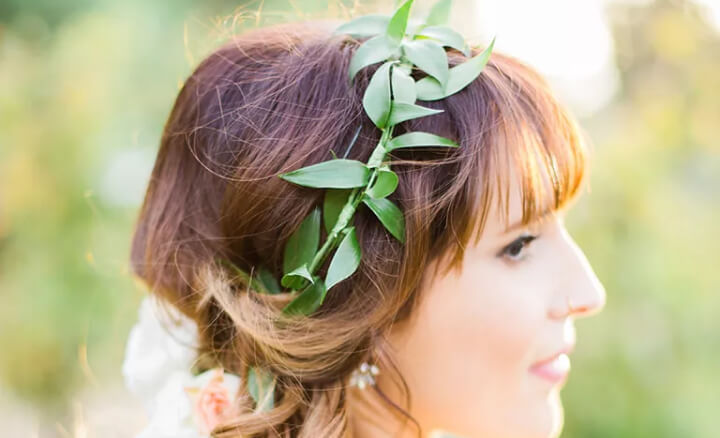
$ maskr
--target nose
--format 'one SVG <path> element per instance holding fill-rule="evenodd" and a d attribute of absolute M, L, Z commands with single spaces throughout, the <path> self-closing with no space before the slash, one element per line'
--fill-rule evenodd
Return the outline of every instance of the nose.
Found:
<path fill-rule="evenodd" d="M 558 287 L 559 297 L 557 305 L 553 307 L 551 316 L 563 318 L 568 316 L 583 317 L 595 315 L 603 309 L 606 303 L 606 290 L 596 275 L 584 253 L 567 232 L 563 230 L 563 240 L 567 243 L 568 255 L 567 262 L 563 264 L 565 275 L 561 276 L 564 280 Z"/>

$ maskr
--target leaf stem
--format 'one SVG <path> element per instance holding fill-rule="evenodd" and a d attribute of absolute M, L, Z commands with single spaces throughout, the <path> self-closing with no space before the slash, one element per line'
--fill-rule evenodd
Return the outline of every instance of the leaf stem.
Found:
<path fill-rule="evenodd" d="M 344 230 L 345 230 L 369 187 L 371 187 L 377 177 L 379 166 L 373 168 L 367 185 L 360 190 L 362 188 L 354 188 L 350 194 L 346 203 L 341 211 L 335 224 L 329 234 L 326 240 L 315 255 L 308 269 L 311 275 L 314 275 L 317 269 L 323 264 L 330 252 L 338 246 Z M 369 161 L 380 154 L 382 155 L 382 161 L 384 161 L 387 150 L 385 146 L 390 140 L 394 126 L 390 125 L 382 131 L 381 138 L 370 157 Z"/>

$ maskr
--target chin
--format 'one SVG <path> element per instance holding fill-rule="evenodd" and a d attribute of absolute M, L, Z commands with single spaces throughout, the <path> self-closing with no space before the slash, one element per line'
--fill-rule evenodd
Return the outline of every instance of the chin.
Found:
<path fill-rule="evenodd" d="M 558 438 L 562 431 L 564 424 L 564 410 L 559 393 L 559 388 L 554 388 L 543 397 L 537 400 L 525 417 L 519 424 L 519 430 L 512 431 L 508 431 L 501 437 L 506 438 Z"/>
<path fill-rule="evenodd" d="M 559 390 L 553 390 L 529 411 L 523 416 L 516 413 L 510 416 L 510 421 L 492 424 L 488 429 L 487 424 L 480 427 L 470 427 L 469 431 L 460 429 L 451 433 L 437 430 L 428 438 L 485 438 L 489 437 L 496 438 L 557 438 L 561 435 L 564 424 L 564 409 L 559 394 Z"/>
<path fill-rule="evenodd" d="M 560 394 L 560 389 L 556 388 L 549 393 L 545 402 L 544 414 L 543 415 L 544 419 L 540 419 L 540 423 L 542 424 L 542 432 L 535 436 L 541 438 L 556 438 L 560 436 L 564 425 L 564 410 Z"/>

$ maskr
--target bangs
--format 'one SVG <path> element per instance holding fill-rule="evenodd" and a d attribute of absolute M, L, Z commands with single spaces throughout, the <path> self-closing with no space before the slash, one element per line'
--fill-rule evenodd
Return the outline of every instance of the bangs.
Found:
<path fill-rule="evenodd" d="M 513 58 L 502 57 L 487 70 L 483 87 L 487 87 L 483 94 L 489 93 L 492 100 L 491 118 L 493 122 L 485 125 L 483 136 L 485 140 L 479 152 L 482 156 L 480 173 L 483 177 L 481 182 L 479 205 L 479 224 L 473 224 L 476 245 L 482 235 L 488 212 L 495 207 L 508 228 L 512 187 L 518 187 L 522 211 L 520 226 L 543 221 L 566 209 L 573 203 L 579 193 L 588 172 L 588 151 L 579 126 L 569 113 L 556 99 L 545 80 L 534 71 Z"/>

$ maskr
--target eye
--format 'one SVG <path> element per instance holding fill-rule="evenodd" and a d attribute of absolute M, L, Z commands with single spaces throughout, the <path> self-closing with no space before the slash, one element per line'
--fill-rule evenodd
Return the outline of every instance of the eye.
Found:
<path fill-rule="evenodd" d="M 521 260 L 525 257 L 522 256 L 524 248 L 532 241 L 538 237 L 537 235 L 522 235 L 506 246 L 504 247 L 498 255 L 500 257 L 506 257 L 513 261 L 517 261 Z"/>

